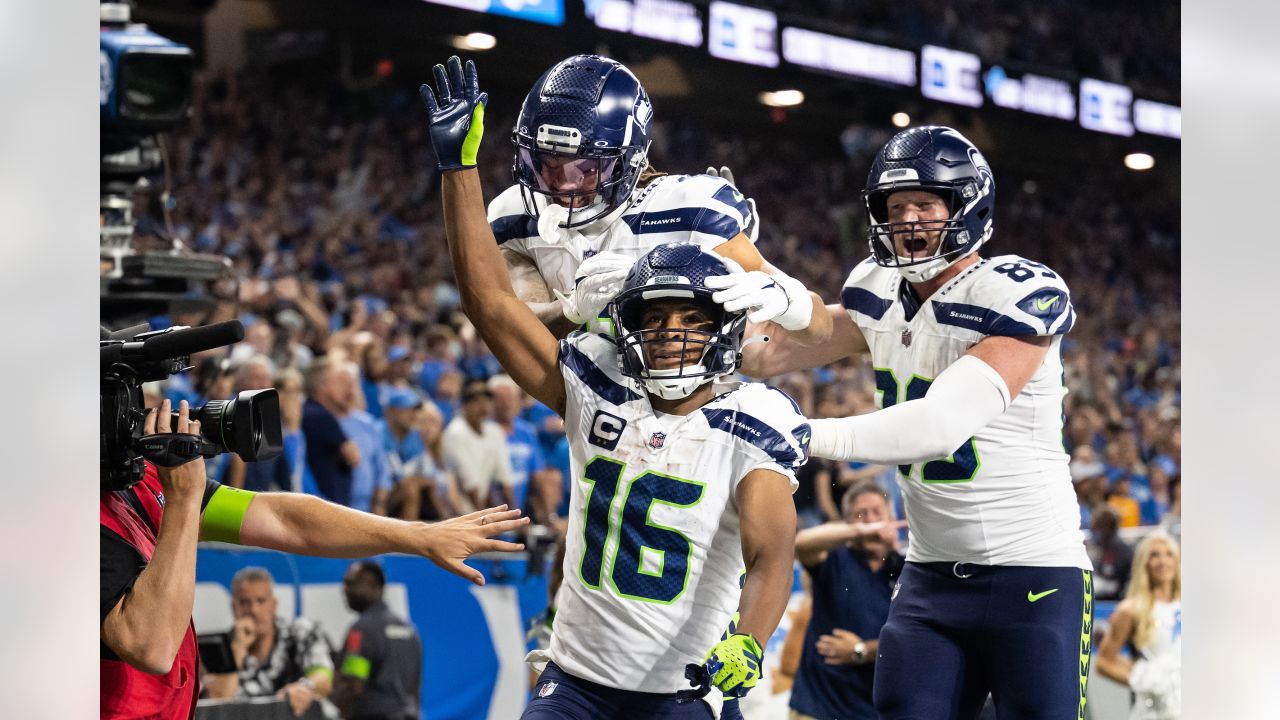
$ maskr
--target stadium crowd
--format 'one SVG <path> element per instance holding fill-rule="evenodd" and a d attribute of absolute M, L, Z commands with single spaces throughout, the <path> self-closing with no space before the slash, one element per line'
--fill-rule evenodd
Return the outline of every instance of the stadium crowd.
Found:
<path fill-rule="evenodd" d="M 464 512 L 476 503 L 514 498 L 538 523 L 561 532 L 568 495 L 568 451 L 558 419 L 548 408 L 522 400 L 462 315 L 448 265 L 438 185 L 421 106 L 410 89 L 387 86 L 352 93 L 336 85 L 274 80 L 261 76 L 198 81 L 194 119 L 172 144 L 172 232 L 192 249 L 228 256 L 235 280 L 220 284 L 214 316 L 155 318 L 156 323 L 196 324 L 238 317 L 246 324 L 246 339 L 233 349 L 204 354 L 195 371 L 151 392 L 198 403 L 258 387 L 280 387 L 286 427 L 286 455 L 270 467 L 249 467 L 221 456 L 212 477 L 252 489 L 303 489 L 381 513 L 430 519 Z M 1178 532 L 1180 509 L 1179 201 L 1176 191 L 1102 173 L 1086 184 L 1002 174 L 997 148 L 992 153 L 1000 197 L 995 236 L 986 254 L 1024 253 L 1042 260 L 1067 280 L 1080 319 L 1063 345 L 1068 393 L 1065 444 L 1094 558 L 1112 557 L 1106 528 L 1163 525 Z M 848 270 L 867 255 L 860 191 L 872 149 L 889 136 L 885 130 L 853 126 L 831 148 L 737 132 L 731 137 L 690 123 L 659 123 L 652 154 L 658 170 L 699 173 L 710 164 L 731 166 L 741 189 L 759 205 L 761 251 L 829 301 L 835 301 Z M 866 363 L 847 363 L 773 379 L 816 418 L 874 410 L 874 383 Z M 841 489 L 864 477 L 877 480 L 899 501 L 891 469 L 814 463 L 804 471 L 796 501 L 805 526 L 837 518 Z M 511 471 L 477 476 L 450 446 L 449 438 L 479 438 L 496 432 L 505 438 Z M 480 161 L 488 198 L 510 184 L 509 118 L 495 117 Z M 162 223 L 155 214 L 141 218 L 139 237 L 162 236 Z"/>

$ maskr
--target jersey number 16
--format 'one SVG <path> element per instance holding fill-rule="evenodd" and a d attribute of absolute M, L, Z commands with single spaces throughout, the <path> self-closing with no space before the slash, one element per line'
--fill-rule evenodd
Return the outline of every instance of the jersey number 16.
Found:
<path fill-rule="evenodd" d="M 621 484 L 625 464 L 603 456 L 596 456 L 586 465 L 583 479 L 588 485 L 583 536 L 584 546 L 579 572 L 583 584 L 598 591 L 601 587 L 605 551 L 610 534 L 617 537 L 609 580 L 620 596 L 630 599 L 666 604 L 674 602 L 686 590 L 693 542 L 678 530 L 658 524 L 651 519 L 652 508 L 658 504 L 684 508 L 695 506 L 704 496 L 706 484 L 648 471 L 631 480 L 621 501 L 622 509 L 618 523 L 611 527 L 610 515 Z M 656 556 L 657 569 L 646 568 L 644 562 L 645 551 Z"/>

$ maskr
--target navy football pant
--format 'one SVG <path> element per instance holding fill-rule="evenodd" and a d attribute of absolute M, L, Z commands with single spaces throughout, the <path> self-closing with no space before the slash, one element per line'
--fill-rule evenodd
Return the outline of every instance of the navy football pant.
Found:
<path fill-rule="evenodd" d="M 680 702 L 672 695 L 646 693 L 610 688 L 569 675 L 553 663 L 548 663 L 533 691 L 533 697 L 522 714 L 522 720 L 709 720 L 714 717 L 711 707 L 701 699 Z"/>
<path fill-rule="evenodd" d="M 988 694 L 992 694 L 999 720 L 1076 720 L 1084 718 L 1084 701 L 1091 645 L 1092 617 L 1091 572 L 1071 567 L 987 566 L 967 564 L 907 562 L 899 579 L 886 624 L 880 632 L 874 684 L 874 702 L 882 720 L 971 720 L 977 717 Z"/>

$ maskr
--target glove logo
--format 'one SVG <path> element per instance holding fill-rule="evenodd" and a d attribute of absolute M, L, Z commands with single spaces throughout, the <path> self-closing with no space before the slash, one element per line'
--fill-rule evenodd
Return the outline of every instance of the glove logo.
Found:
<path fill-rule="evenodd" d="M 540 688 L 538 692 L 538 697 L 548 697 L 554 693 L 558 686 L 557 681 L 549 681 Z"/>

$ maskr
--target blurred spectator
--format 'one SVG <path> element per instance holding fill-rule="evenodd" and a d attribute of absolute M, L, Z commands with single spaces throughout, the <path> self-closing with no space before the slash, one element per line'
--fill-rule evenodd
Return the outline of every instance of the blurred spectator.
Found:
<path fill-rule="evenodd" d="M 533 521 L 544 525 L 559 524 L 560 519 L 555 510 L 560 498 L 562 479 L 558 470 L 547 463 L 533 426 L 519 417 L 526 400 L 525 392 L 508 375 L 500 374 L 492 377 L 486 382 L 493 399 L 494 418 L 506 434 L 507 447 L 512 467 L 515 506 L 523 508 Z"/>
<path fill-rule="evenodd" d="M 1091 530 L 1086 540 L 1086 549 L 1094 569 L 1093 580 L 1094 596 L 1096 600 L 1119 600 L 1128 584 L 1133 560 L 1133 548 L 1118 535 L 1119 521 L 1117 513 L 1109 507 L 1101 507 L 1093 514 Z"/>
<path fill-rule="evenodd" d="M 343 581 L 343 591 L 348 608 L 360 615 L 346 635 L 339 674 L 332 698 L 348 720 L 415 720 L 419 717 L 422 652 L 421 642 L 414 626 L 390 611 L 383 599 L 385 575 L 380 565 L 370 561 L 357 561 L 348 568 Z"/>
<path fill-rule="evenodd" d="M 305 439 L 305 454 L 307 466 L 319 492 L 322 496 L 336 503 L 349 506 L 351 502 L 353 470 L 361 460 L 359 447 L 347 435 L 337 419 L 353 405 L 352 384 L 345 378 L 347 374 L 339 360 L 326 356 L 319 359 L 308 368 L 306 379 L 306 400 L 303 407 L 302 428 Z"/>
<path fill-rule="evenodd" d="M 234 454 L 227 461 L 226 473 L 222 480 L 224 484 L 257 492 L 270 491 L 292 491 L 294 487 L 288 460 L 283 453 L 277 456 L 247 463 Z M 263 355 L 256 355 L 245 360 L 236 372 L 235 392 L 271 388 L 275 369 L 270 359 Z"/>
<path fill-rule="evenodd" d="M 406 476 L 419 478 L 421 491 L 421 515 L 423 520 L 442 520 L 462 514 L 461 508 L 465 506 L 456 478 L 448 469 L 443 447 L 444 419 L 438 408 L 428 400 L 420 405 L 414 415 L 414 427 L 421 437 L 425 450 L 408 463 L 404 471 Z"/>
<path fill-rule="evenodd" d="M 832 498 L 836 481 L 837 474 L 831 462 L 816 458 L 810 458 L 806 464 L 796 471 L 798 486 L 793 496 L 796 506 L 798 525 L 800 529 L 818 526 L 826 522 L 838 519 L 840 515 Z"/>
<path fill-rule="evenodd" d="M 1104 505 L 1107 491 L 1104 465 L 1096 460 L 1096 453 L 1091 445 L 1081 445 L 1076 447 L 1069 469 L 1077 496 L 1081 515 L 1081 529 L 1088 529 L 1092 527 L 1094 511 Z"/>
<path fill-rule="evenodd" d="M 514 492 L 514 479 L 505 434 L 500 426 L 492 419 L 493 405 L 492 394 L 484 380 L 468 381 L 463 391 L 461 412 L 449 422 L 444 431 L 443 442 L 447 466 L 457 475 L 465 507 L 458 509 L 464 513 L 489 506 L 486 501 L 497 491 L 509 507 L 516 507 Z"/>
<path fill-rule="evenodd" d="M 210 698 L 282 697 L 286 699 L 295 715 L 302 715 L 311 704 L 328 696 L 332 688 L 334 670 L 329 643 L 323 631 L 311 620 L 300 617 L 288 620 L 277 614 L 278 607 L 272 575 L 262 567 L 246 567 L 236 573 L 231 582 L 232 610 L 235 621 L 231 637 L 231 650 L 238 672 L 207 675 L 204 681 Z"/>
<path fill-rule="evenodd" d="M 386 451 L 386 431 L 384 425 L 367 412 L 351 403 L 340 406 L 335 414 L 339 425 L 346 437 L 356 445 L 359 460 L 351 470 L 351 488 L 348 506 L 379 515 L 387 515 L 387 502 L 393 483 Z M 345 386 L 340 393 L 340 397 L 350 399 L 358 397 L 360 393 L 360 369 L 358 365 L 349 362 L 342 364 L 338 381 Z"/>
<path fill-rule="evenodd" d="M 296 492 L 303 491 L 314 492 L 314 481 L 310 476 L 306 463 L 305 439 L 302 430 L 302 411 L 304 398 L 302 373 L 290 366 L 279 371 L 274 381 L 279 396 L 282 420 L 283 444 L 282 456 L 289 470 L 290 480 L 289 489 Z"/>
<path fill-rule="evenodd" d="M 849 488 L 842 498 L 842 520 L 800 531 L 796 538 L 796 556 L 810 576 L 812 592 L 812 614 L 807 626 L 799 667 L 792 688 L 791 705 L 795 719 L 845 720 L 878 718 L 872 699 L 874 669 L 880 631 L 887 619 L 893 586 L 904 560 L 897 550 L 898 530 L 902 523 L 895 522 L 887 494 L 876 483 L 865 481 Z"/>
<path fill-rule="evenodd" d="M 1106 504 L 1118 515 L 1120 527 L 1136 527 L 1140 525 L 1141 510 L 1138 502 L 1133 496 L 1133 486 L 1132 477 L 1128 472 L 1118 476 L 1106 496 Z"/>
<path fill-rule="evenodd" d="M 389 388 L 384 409 L 386 453 L 394 486 L 388 499 L 388 509 L 401 519 L 416 520 L 421 516 L 422 495 L 426 478 L 410 471 L 416 466 L 419 456 L 426 452 L 422 437 L 415 425 L 415 419 L 422 401 L 413 390 L 406 388 Z"/>

